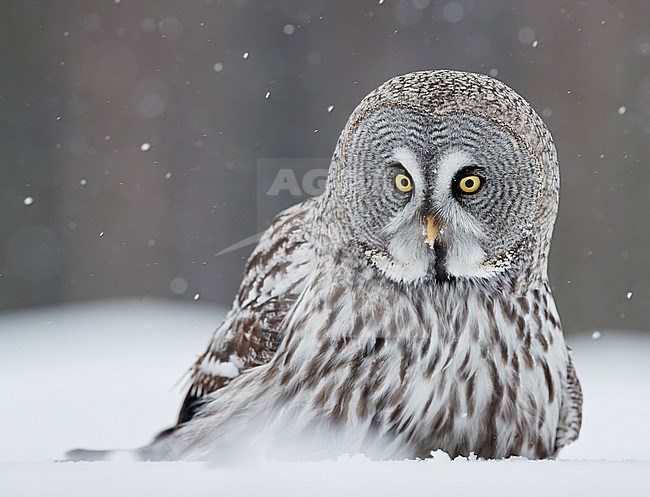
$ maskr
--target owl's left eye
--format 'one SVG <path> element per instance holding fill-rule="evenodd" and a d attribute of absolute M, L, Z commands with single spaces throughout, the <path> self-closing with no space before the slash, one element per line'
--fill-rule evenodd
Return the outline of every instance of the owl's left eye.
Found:
<path fill-rule="evenodd" d="M 483 185 L 483 178 L 478 174 L 478 170 L 475 168 L 465 168 L 458 173 L 454 178 L 452 184 L 454 193 L 457 195 L 470 195 L 479 191 Z"/>
<path fill-rule="evenodd" d="M 481 185 L 481 181 L 479 177 L 474 175 L 469 175 L 471 176 L 466 176 L 460 179 L 458 183 L 458 188 L 464 193 L 470 194 L 477 192 Z"/>
<path fill-rule="evenodd" d="M 403 173 L 398 173 L 395 177 L 395 185 L 397 189 L 401 192 L 405 193 L 410 192 L 413 188 L 413 183 L 410 177 Z"/>

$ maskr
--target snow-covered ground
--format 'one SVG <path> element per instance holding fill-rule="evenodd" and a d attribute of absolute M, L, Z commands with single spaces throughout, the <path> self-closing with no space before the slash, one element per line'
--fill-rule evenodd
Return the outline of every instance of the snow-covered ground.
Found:
<path fill-rule="evenodd" d="M 585 396 L 583 431 L 580 440 L 563 451 L 559 461 L 488 461 L 450 460 L 442 453 L 427 461 L 374 462 L 360 455 L 344 456 L 335 461 L 293 463 L 256 460 L 225 467 L 194 463 L 66 463 L 54 462 L 68 449 L 78 447 L 94 448 L 135 447 L 148 442 L 157 431 L 172 424 L 182 399 L 183 373 L 203 349 L 224 311 L 202 305 L 162 302 L 114 301 L 0 315 L 0 496 L 41 495 L 55 496 L 152 495 L 160 496 L 241 495 L 478 495 L 650 495 L 650 403 L 648 383 L 650 376 L 650 336 L 640 333 L 613 331 L 569 337 Z"/>

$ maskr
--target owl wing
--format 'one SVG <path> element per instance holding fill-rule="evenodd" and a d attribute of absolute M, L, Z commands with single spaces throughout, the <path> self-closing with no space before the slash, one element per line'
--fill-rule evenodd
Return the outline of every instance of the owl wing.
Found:
<path fill-rule="evenodd" d="M 258 245 L 247 262 L 244 277 L 233 305 L 222 324 L 215 332 L 206 351 L 198 358 L 190 370 L 191 384 L 180 411 L 178 421 L 179 425 L 191 419 L 195 414 L 204 396 L 226 385 L 243 370 L 267 363 L 272 359 L 282 338 L 281 323 L 303 289 L 316 263 L 316 252 L 309 235 L 316 203 L 313 198 L 281 212 L 262 236 Z"/>
<path fill-rule="evenodd" d="M 556 437 L 555 447 L 557 452 L 565 445 L 577 439 L 580 431 L 582 419 L 582 404 L 583 398 L 581 386 L 575 371 L 570 354 L 568 360 L 566 382 L 563 389 L 560 411 L 560 417 Z"/>

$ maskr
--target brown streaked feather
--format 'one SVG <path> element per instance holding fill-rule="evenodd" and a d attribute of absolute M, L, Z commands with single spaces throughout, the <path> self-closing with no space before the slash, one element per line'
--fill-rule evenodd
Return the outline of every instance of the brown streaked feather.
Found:
<path fill-rule="evenodd" d="M 568 360 L 566 382 L 562 391 L 560 415 L 556 437 L 556 452 L 569 443 L 577 439 L 580 432 L 582 421 L 582 410 L 583 396 L 581 386 L 575 371 L 570 354 Z"/>
<path fill-rule="evenodd" d="M 311 261 L 315 261 L 314 251 L 308 234 L 314 201 L 308 200 L 281 213 L 264 234 L 246 264 L 244 278 L 232 307 L 221 326 L 216 330 L 205 352 L 199 356 L 190 370 L 190 386 L 179 414 L 178 424 L 184 423 L 195 417 L 204 396 L 227 385 L 232 379 L 206 370 L 202 365 L 220 362 L 230 362 L 233 355 L 241 361 L 240 371 L 265 364 L 272 359 L 282 339 L 282 322 L 304 286 L 305 278 L 300 276 L 311 272 Z M 285 290 L 278 292 L 278 288 Z"/>

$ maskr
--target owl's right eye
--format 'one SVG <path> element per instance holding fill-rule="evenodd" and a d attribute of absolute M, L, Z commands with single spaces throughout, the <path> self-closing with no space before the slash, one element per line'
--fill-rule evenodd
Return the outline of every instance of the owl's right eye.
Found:
<path fill-rule="evenodd" d="M 413 188 L 413 183 L 410 177 L 403 173 L 398 173 L 395 177 L 395 185 L 398 191 L 405 193 L 410 192 Z"/>

